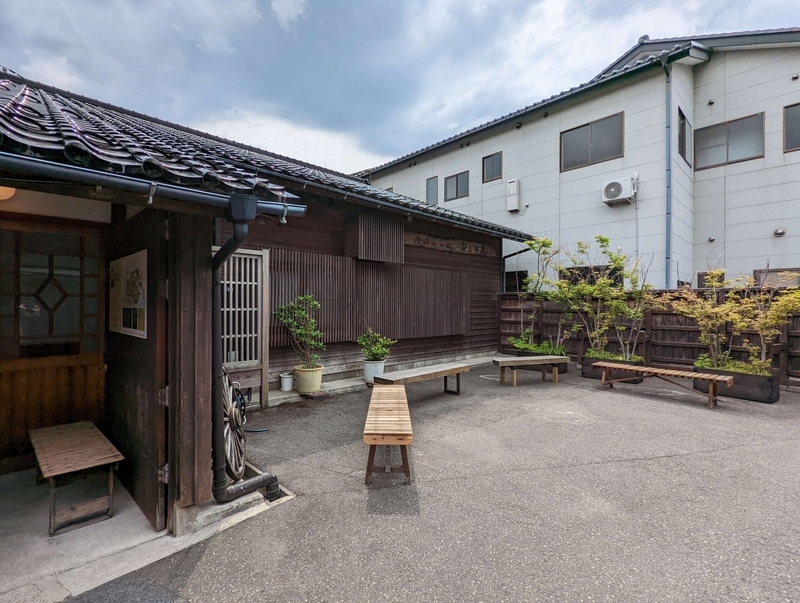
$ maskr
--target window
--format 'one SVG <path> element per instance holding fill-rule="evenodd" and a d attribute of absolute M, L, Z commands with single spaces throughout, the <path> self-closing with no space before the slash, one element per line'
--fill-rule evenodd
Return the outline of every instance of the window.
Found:
<path fill-rule="evenodd" d="M 100 275 L 101 266 L 98 236 L 93 233 L 49 233 L 0 228 L 0 358 L 7 359 L 97 353 L 100 349 L 101 311 L 102 307 Z"/>
<path fill-rule="evenodd" d="M 563 267 L 558 270 L 559 279 L 564 280 L 572 284 L 576 284 L 585 283 L 591 285 L 595 284 L 601 279 L 608 279 L 613 283 L 620 287 L 624 286 L 623 276 L 620 270 L 609 265 L 591 265 L 589 266 L 581 266 Z"/>
<path fill-rule="evenodd" d="M 466 197 L 469 195 L 469 172 L 467 171 L 445 178 L 445 202 L 459 198 Z"/>
<path fill-rule="evenodd" d="M 800 104 L 789 106 L 784 109 L 784 122 L 785 132 L 784 151 L 789 151 L 800 150 Z"/>
<path fill-rule="evenodd" d="M 623 112 L 561 133 L 561 170 L 565 171 L 624 156 Z"/>
<path fill-rule="evenodd" d="M 707 281 L 709 272 L 698 272 L 697 277 L 697 288 L 702 289 L 708 287 Z M 724 272 L 719 276 L 718 281 L 721 282 L 725 280 L 725 274 Z"/>
<path fill-rule="evenodd" d="M 509 271 L 505 272 L 505 292 L 510 293 L 516 293 L 524 290 L 524 282 L 528 275 L 527 269 L 522 271 Z"/>
<path fill-rule="evenodd" d="M 679 115 L 679 120 L 678 149 L 679 153 L 684 159 L 691 168 L 692 163 L 691 159 L 692 155 L 692 127 L 679 107 L 678 113 Z"/>
<path fill-rule="evenodd" d="M 502 153 L 498 152 L 483 158 L 483 182 L 485 183 L 502 178 Z"/>
<path fill-rule="evenodd" d="M 426 200 L 427 204 L 432 205 L 438 205 L 438 176 L 435 176 L 426 180 Z"/>
<path fill-rule="evenodd" d="M 796 287 L 800 286 L 800 268 L 779 268 L 781 269 L 753 270 L 753 276 L 756 282 L 759 287 Z"/>
<path fill-rule="evenodd" d="M 764 124 L 763 113 L 700 129 L 695 132 L 695 169 L 702 169 L 760 157 L 764 156 Z"/>

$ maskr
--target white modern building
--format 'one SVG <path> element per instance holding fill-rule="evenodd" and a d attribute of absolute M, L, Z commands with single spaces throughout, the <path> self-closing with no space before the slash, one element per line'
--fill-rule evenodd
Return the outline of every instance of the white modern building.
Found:
<path fill-rule="evenodd" d="M 591 81 L 358 175 L 377 186 L 525 232 L 551 237 L 563 245 L 592 240 L 598 234 L 610 237 L 612 246 L 650 263 L 649 280 L 658 287 L 672 288 L 711 268 L 724 267 L 728 276 L 769 269 L 800 269 L 800 28 L 655 40 L 642 36 L 636 45 Z M 507 261 L 507 271 L 528 270 L 532 254 L 522 254 Z M 506 243 L 506 255 L 522 248 L 519 243 Z"/>

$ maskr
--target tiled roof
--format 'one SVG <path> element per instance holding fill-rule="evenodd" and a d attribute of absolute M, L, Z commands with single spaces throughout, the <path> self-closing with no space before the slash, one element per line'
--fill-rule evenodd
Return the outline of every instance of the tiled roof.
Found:
<path fill-rule="evenodd" d="M 642 36 L 634 46 L 600 73 L 603 74 L 631 63 L 639 56 L 658 52 L 662 49 L 689 42 L 694 42 L 712 50 L 729 47 L 746 46 L 757 44 L 773 44 L 800 43 L 800 28 L 775 29 L 733 32 L 719 34 L 706 34 L 673 38 L 651 39 L 647 36 Z"/>
<path fill-rule="evenodd" d="M 360 179 L 170 123 L 6 74 L 0 77 L 0 151 L 154 181 L 161 181 L 184 187 L 222 193 L 249 193 L 267 197 L 275 186 L 269 182 L 268 177 L 281 177 L 302 187 L 304 183 L 355 197 L 363 204 L 409 211 L 431 220 L 443 220 L 460 227 L 518 241 L 530 239 L 531 235 L 374 187 Z"/>
<path fill-rule="evenodd" d="M 777 43 L 786 40 L 800 41 L 800 29 L 796 28 L 781 29 L 694 36 L 656 40 L 651 40 L 643 36 L 638 43 L 598 75 L 589 81 L 513 112 L 467 130 L 376 167 L 359 172 L 354 176 L 366 178 L 371 174 L 403 163 L 422 154 L 504 123 L 516 120 L 533 111 L 538 110 L 606 83 L 650 67 L 659 62 L 664 57 L 672 58 L 676 55 L 687 51 L 699 41 L 703 46 L 720 45 L 730 45 L 753 41 L 768 41 Z M 641 49 L 641 53 L 636 53 L 636 49 Z M 648 46 L 655 46 L 648 50 Z"/>

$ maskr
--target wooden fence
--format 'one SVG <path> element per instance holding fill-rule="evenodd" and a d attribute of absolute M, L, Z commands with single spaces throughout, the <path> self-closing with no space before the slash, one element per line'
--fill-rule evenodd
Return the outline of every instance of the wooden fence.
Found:
<path fill-rule="evenodd" d="M 707 350 L 707 346 L 699 342 L 699 329 L 692 319 L 668 311 L 654 310 L 647 314 L 638 351 L 648 364 L 667 366 L 692 365 L 699 355 Z M 516 350 L 508 342 L 508 336 L 518 336 L 526 326 L 531 324 L 530 315 L 536 314 L 534 337 L 537 342 L 557 338 L 561 322 L 564 335 L 568 334 L 571 326 L 580 320 L 575 316 L 570 318 L 558 305 L 548 302 L 535 302 L 531 300 L 520 300 L 516 293 L 499 294 L 499 335 L 498 350 L 502 353 L 514 354 Z M 777 341 L 772 346 L 773 364 L 779 373 L 781 384 L 800 385 L 800 315 L 795 315 L 790 319 Z M 569 356 L 579 361 L 588 345 L 585 334 L 571 334 L 565 342 Z M 747 353 L 742 343 L 742 336 L 733 337 L 733 356 L 743 359 L 747 359 Z M 613 341 L 613 333 L 609 333 L 607 351 L 619 352 L 619 345 Z M 751 340 L 758 336 L 747 334 Z"/>

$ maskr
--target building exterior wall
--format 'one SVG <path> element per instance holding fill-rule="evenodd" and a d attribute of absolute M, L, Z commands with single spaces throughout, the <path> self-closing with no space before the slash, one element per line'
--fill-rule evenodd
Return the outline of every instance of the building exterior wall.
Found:
<path fill-rule="evenodd" d="M 372 175 L 374 185 L 425 201 L 425 180 L 438 175 L 438 205 L 537 235 L 548 236 L 567 246 L 602 235 L 610 237 L 612 247 L 642 258 L 649 267 L 649 279 L 656 287 L 675 287 L 678 281 L 691 281 L 695 272 L 718 266 L 726 268 L 730 277 L 765 267 L 800 268 L 800 213 L 799 208 L 800 152 L 783 153 L 783 107 L 800 102 L 800 80 L 792 80 L 800 53 L 798 48 L 715 52 L 709 61 L 693 66 L 677 63 L 671 64 L 671 196 L 672 200 L 669 280 L 666 274 L 667 227 L 666 204 L 666 75 L 660 67 L 565 101 L 534 116 L 525 116 L 518 130 L 513 121 L 453 143 Z M 679 108 L 695 131 L 701 128 L 761 112 L 765 112 L 765 157 L 697 171 L 678 153 Z M 560 132 L 624 111 L 624 157 L 564 172 L 560 171 Z M 606 181 L 635 175 L 639 177 L 638 205 L 607 207 L 601 201 L 601 188 Z M 470 197 L 444 202 L 444 178 L 469 169 Z M 483 184 L 481 159 L 499 150 L 503 153 L 503 179 Z M 517 213 L 506 212 L 506 181 L 519 178 L 522 210 Z M 508 270 L 530 270 L 532 260 L 525 255 L 509 260 Z M 517 243 L 505 243 L 505 254 L 523 247 Z M 773 237 L 776 228 L 786 229 L 786 237 Z"/>
<path fill-rule="evenodd" d="M 462 358 L 494 352 L 497 348 L 498 310 L 497 294 L 501 287 L 501 242 L 498 238 L 423 220 L 404 221 L 404 233 L 415 233 L 435 239 L 473 242 L 492 249 L 488 255 L 457 253 L 405 244 L 402 265 L 409 268 L 459 272 L 466 275 L 468 283 L 468 328 L 466 334 L 400 339 L 391 351 L 386 366 L 404 368 L 439 361 L 443 358 Z M 252 249 L 291 250 L 319 255 L 319 266 L 334 264 L 336 259 L 348 256 L 346 221 L 366 210 L 349 203 L 322 200 L 309 202 L 307 215 L 301 219 L 290 219 L 285 226 L 262 216 L 252 224 L 244 247 Z M 356 342 L 339 339 L 325 339 L 327 349 L 320 354 L 326 380 L 356 377 L 363 368 L 363 357 Z M 269 358 L 269 379 L 271 387 L 277 387 L 280 372 L 291 369 L 298 364 L 297 357 L 290 346 L 271 344 Z M 222 223 L 222 241 L 230 235 L 230 225 Z M 428 299 L 432 313 L 443 300 Z M 367 284 L 358 282 L 356 274 L 355 281 L 349 285 L 354 291 Z M 329 307 L 341 300 L 328 299 Z M 320 328 L 325 336 L 326 326 L 320 321 Z M 321 278 L 326 278 L 323 270 L 317 270 Z M 356 262 L 376 263 L 363 260 L 352 260 Z M 341 318 L 333 317 L 338 325 Z M 365 329 L 359 324 L 358 333 Z M 271 288 L 276 285 L 271 277 Z M 385 216 L 391 216 L 386 212 L 379 212 Z"/>
<path fill-rule="evenodd" d="M 695 171 L 695 269 L 702 271 L 715 266 L 724 267 L 729 275 L 748 274 L 769 264 L 771 268 L 800 268 L 800 151 L 783 153 L 783 107 L 800 102 L 800 80 L 791 80 L 798 71 L 800 48 L 785 49 L 718 52 L 709 63 L 695 67 L 694 127 L 697 129 L 761 112 L 765 112 L 765 157 L 723 166 Z M 772 234 L 779 228 L 785 229 L 786 235 L 779 239 Z"/>

